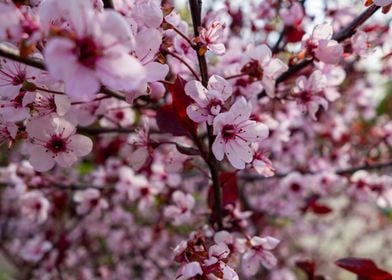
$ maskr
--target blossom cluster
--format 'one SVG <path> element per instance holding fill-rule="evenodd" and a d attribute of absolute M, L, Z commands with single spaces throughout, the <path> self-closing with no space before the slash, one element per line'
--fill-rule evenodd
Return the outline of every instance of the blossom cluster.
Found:
<path fill-rule="evenodd" d="M 392 53 L 390 19 L 391 0 L 370 0 L 350 5 L 340 1 L 243 1 L 237 4 L 222 0 L 215 2 L 189 0 L 188 6 L 180 7 L 171 1 L 149 0 L 38 0 L 22 1 L 0 0 L 0 278 L 11 279 L 221 279 L 225 280 L 248 279 L 290 280 L 299 279 L 339 279 L 343 267 L 364 280 L 375 274 L 390 280 L 390 260 L 392 197 L 392 142 L 391 97 Z M 322 12 L 313 13 L 313 2 L 324 5 Z M 365 260 L 341 259 L 354 256 Z"/>

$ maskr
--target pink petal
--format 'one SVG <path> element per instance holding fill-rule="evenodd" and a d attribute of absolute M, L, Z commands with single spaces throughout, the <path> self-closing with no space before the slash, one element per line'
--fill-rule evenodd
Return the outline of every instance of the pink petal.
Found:
<path fill-rule="evenodd" d="M 89 137 L 77 134 L 70 137 L 69 149 L 79 157 L 85 156 L 86 155 L 90 153 L 93 147 L 93 143 L 91 139 Z"/>
<path fill-rule="evenodd" d="M 79 64 L 75 64 L 75 66 L 66 73 L 64 78 L 65 88 L 66 93 L 70 96 L 72 100 L 77 101 L 89 101 L 93 100 L 96 94 L 100 88 L 100 84 L 93 70 L 83 66 Z"/>
<path fill-rule="evenodd" d="M 208 104 L 207 96 L 206 95 L 208 91 L 201 83 L 201 82 L 194 80 L 188 82 L 185 86 L 185 93 L 193 99 L 196 103 L 202 107 L 206 107 Z"/>
<path fill-rule="evenodd" d="M 318 46 L 315 50 L 315 54 L 318 59 L 325 63 L 330 64 L 335 64 L 339 62 L 342 59 L 344 51 L 342 46 L 336 41 L 332 40 L 320 40 Z"/>
<path fill-rule="evenodd" d="M 316 40 L 320 40 L 324 39 L 328 40 L 332 38 L 333 30 L 332 26 L 329 24 L 318 24 L 314 29 L 312 34 L 312 38 Z"/>
<path fill-rule="evenodd" d="M 119 90 L 130 91 L 136 89 L 145 81 L 146 75 L 146 71 L 139 61 L 132 56 L 126 54 L 118 53 L 112 53 L 114 54 L 109 54 L 102 58 L 97 61 L 96 68 L 96 74 L 99 78 L 102 83 L 107 86 L 111 88 Z"/>
<path fill-rule="evenodd" d="M 53 156 L 50 152 L 46 152 L 46 149 L 42 147 L 36 145 L 32 145 L 30 155 L 29 161 L 30 163 L 36 171 L 40 172 L 44 172 L 49 170 L 54 166 L 55 162 L 54 158 L 51 156 Z"/>
<path fill-rule="evenodd" d="M 223 139 L 220 135 L 218 135 L 215 140 L 212 146 L 212 151 L 216 159 L 220 161 L 223 160 L 224 156 L 225 147 L 225 143 Z"/>

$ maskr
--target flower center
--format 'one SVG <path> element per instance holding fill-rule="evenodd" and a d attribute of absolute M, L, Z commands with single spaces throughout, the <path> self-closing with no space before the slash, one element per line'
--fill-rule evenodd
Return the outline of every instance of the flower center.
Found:
<path fill-rule="evenodd" d="M 300 101 L 300 103 L 304 104 L 309 103 L 312 99 L 312 93 L 308 91 L 304 91 L 300 93 L 299 92 L 298 97 Z"/>
<path fill-rule="evenodd" d="M 23 71 L 20 72 L 12 78 L 12 85 L 16 86 L 17 85 L 23 84 L 26 79 L 26 73 Z"/>
<path fill-rule="evenodd" d="M 213 115 L 218 115 L 220 113 L 222 105 L 222 103 L 221 101 L 217 99 L 214 99 L 210 101 L 208 105 L 208 109 L 212 116 Z"/>
<path fill-rule="evenodd" d="M 234 125 L 233 125 L 228 124 L 224 126 L 222 130 L 222 135 L 223 137 L 226 141 L 232 139 L 236 136 L 235 132 L 235 128 Z"/>
<path fill-rule="evenodd" d="M 67 145 L 66 140 L 57 135 L 53 135 L 51 139 L 46 145 L 45 147 L 49 150 L 56 154 L 61 152 L 65 152 L 67 149 Z"/>
<path fill-rule="evenodd" d="M 79 39 L 76 43 L 77 45 L 78 46 L 74 49 L 78 56 L 78 61 L 86 67 L 94 69 L 97 61 L 102 55 L 102 52 L 96 44 L 92 38 L 87 38 Z"/>

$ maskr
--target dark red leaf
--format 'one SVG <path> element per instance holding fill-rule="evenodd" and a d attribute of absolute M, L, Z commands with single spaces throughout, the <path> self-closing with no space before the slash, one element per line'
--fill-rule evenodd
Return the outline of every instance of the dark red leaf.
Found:
<path fill-rule="evenodd" d="M 308 260 L 304 260 L 302 261 L 297 261 L 295 264 L 297 267 L 304 271 L 308 278 L 309 279 L 313 279 L 315 272 L 315 270 L 316 266 L 314 261 Z"/>
<path fill-rule="evenodd" d="M 171 133 L 175 136 L 192 136 L 196 135 L 197 124 L 187 117 L 186 108 L 193 102 L 191 98 L 185 94 L 184 88 L 186 81 L 179 76 L 178 75 L 173 84 L 166 84 L 167 88 L 172 97 L 172 103 L 168 105 L 162 107 L 158 110 L 157 115 L 157 122 L 158 126 L 162 132 L 166 132 Z"/>
<path fill-rule="evenodd" d="M 184 136 L 190 134 L 179 120 L 176 114 L 172 104 L 168 105 L 162 106 L 162 107 L 158 109 L 156 118 L 157 122 L 157 124 L 161 132 L 174 134 L 172 135 L 176 136 Z"/>
<path fill-rule="evenodd" d="M 336 265 L 357 275 L 359 279 L 368 280 L 392 280 L 392 274 L 377 267 L 375 263 L 371 259 L 353 258 L 345 258 L 339 260 L 335 262 Z"/>
<path fill-rule="evenodd" d="M 331 211 L 332 213 L 332 209 L 329 207 L 328 206 L 316 203 L 316 204 L 313 205 L 311 209 L 312 209 L 313 213 L 321 215 L 330 213 Z"/>
<path fill-rule="evenodd" d="M 222 189 L 222 204 L 223 208 L 227 205 L 231 204 L 235 204 L 238 200 L 239 196 L 238 191 L 238 187 L 237 182 L 236 173 L 232 172 L 225 172 L 220 174 L 219 178 L 220 186 Z M 208 198 L 208 206 L 209 204 L 210 209 L 214 209 L 214 197 L 213 186 L 211 185 L 209 189 Z"/>
<path fill-rule="evenodd" d="M 285 33 L 287 42 L 293 43 L 301 41 L 302 38 L 305 33 L 305 32 L 301 27 L 289 26 L 284 27 L 286 28 Z"/>
<path fill-rule="evenodd" d="M 332 212 L 332 209 L 329 207 L 323 204 L 319 203 L 320 196 L 318 195 L 311 195 L 306 199 L 306 203 L 305 205 L 301 210 L 305 213 L 309 211 L 313 212 L 314 214 L 323 215 Z"/>

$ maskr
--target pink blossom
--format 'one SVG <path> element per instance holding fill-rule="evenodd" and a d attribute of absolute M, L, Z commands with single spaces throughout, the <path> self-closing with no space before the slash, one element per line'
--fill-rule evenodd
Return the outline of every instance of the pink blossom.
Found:
<path fill-rule="evenodd" d="M 4 58 L 0 60 L 0 96 L 8 98 L 15 98 L 19 93 L 23 86 L 26 81 L 30 82 L 34 82 L 37 78 L 37 74 L 38 74 L 36 70 L 23 64 L 19 63 Z"/>
<path fill-rule="evenodd" d="M 261 264 L 269 269 L 273 268 L 277 264 L 277 260 L 273 254 L 270 251 L 276 248 L 280 241 L 278 239 L 268 236 L 263 238 L 256 236 L 251 238 L 249 242 L 250 248 L 243 256 L 242 262 L 242 266 L 244 274 L 248 276 L 252 276 L 256 274 L 259 269 L 260 265 Z"/>
<path fill-rule="evenodd" d="M 30 158 L 29 160 L 35 170 L 42 172 L 47 171 L 53 167 L 56 163 L 63 167 L 70 167 L 79 159 L 77 158 L 87 155 L 92 149 L 92 142 L 88 137 L 77 134 L 75 134 L 76 130 L 75 126 L 64 118 L 53 116 L 48 116 L 38 119 L 34 119 L 27 123 L 26 130 L 32 143 L 30 151 Z"/>
<path fill-rule="evenodd" d="M 243 67 L 242 72 L 246 73 L 251 76 L 261 81 L 262 84 L 268 96 L 273 97 L 275 96 L 275 81 L 280 75 L 288 70 L 288 66 L 279 59 L 272 57 L 272 53 L 267 45 L 260 45 L 256 47 L 249 45 L 245 54 L 250 60 L 247 64 Z"/>
<path fill-rule="evenodd" d="M 165 216 L 174 220 L 174 224 L 177 225 L 188 223 L 191 221 L 191 212 L 190 212 L 193 208 L 195 204 L 195 200 L 191 194 L 186 194 L 180 191 L 175 191 L 172 195 L 172 199 L 175 205 L 169 205 L 169 206 L 165 208 L 164 213 Z"/>
<path fill-rule="evenodd" d="M 43 195 L 40 191 L 30 191 L 22 195 L 20 202 L 21 206 L 21 214 L 27 218 L 40 224 L 46 221 L 48 217 L 48 213 L 50 205 L 49 201 Z"/>
<path fill-rule="evenodd" d="M 319 109 L 321 105 L 326 111 L 328 108 L 328 102 L 323 98 L 322 93 L 326 86 L 327 81 L 325 76 L 319 71 L 314 71 L 308 79 L 304 76 L 300 76 L 296 81 L 296 86 L 293 88 L 292 93 L 293 97 L 295 97 L 303 112 L 308 111 L 311 117 L 317 121 L 316 114 Z"/>
<path fill-rule="evenodd" d="M 213 21 L 207 29 L 202 27 L 199 32 L 200 32 L 199 38 L 201 43 L 209 50 L 216 54 L 221 55 L 225 53 L 226 49 L 223 43 L 221 42 L 223 38 L 223 33 L 225 26 L 223 25 L 218 21 Z"/>
<path fill-rule="evenodd" d="M 330 64 L 336 64 L 342 59 L 343 55 L 343 48 L 336 40 L 331 40 L 333 33 L 333 27 L 329 24 L 320 24 L 315 27 L 311 36 L 305 35 L 303 39 L 304 44 L 309 53 L 314 55 L 318 59 L 323 62 Z"/>
<path fill-rule="evenodd" d="M 179 272 L 178 273 L 178 277 L 177 275 L 176 280 L 186 280 L 191 279 L 196 276 L 198 275 L 202 275 L 203 273 L 202 269 L 199 262 L 194 261 L 194 262 L 187 263 L 186 265 L 182 266 Z"/>
<path fill-rule="evenodd" d="M 206 88 L 198 81 L 193 80 L 188 82 L 185 87 L 185 93 L 193 99 L 196 103 L 192 104 L 187 107 L 187 113 L 190 118 L 194 121 L 199 123 L 202 122 L 207 121 L 207 123 L 211 125 L 215 117 L 224 110 L 224 104 L 226 100 L 230 97 L 232 93 L 232 89 L 230 84 L 226 80 L 219 76 L 213 75 L 209 80 L 207 88 Z"/>
<path fill-rule="evenodd" d="M 368 36 L 366 32 L 362 31 L 357 31 L 351 38 L 352 47 L 354 52 L 355 53 L 362 57 L 364 57 L 369 54 L 369 49 Z"/>
<path fill-rule="evenodd" d="M 23 259 L 29 262 L 33 262 L 34 263 L 40 261 L 44 254 L 51 250 L 53 246 L 52 243 L 46 240 L 39 236 L 35 236 L 27 241 L 22 248 L 20 254 Z"/>
<path fill-rule="evenodd" d="M 214 121 L 213 128 L 216 138 L 212 146 L 212 150 L 216 158 L 221 161 L 224 157 L 225 154 L 232 166 L 238 169 L 244 169 L 246 163 L 250 163 L 253 158 L 253 152 L 250 146 L 253 142 L 265 139 L 268 135 L 268 128 L 263 124 L 249 119 L 251 114 L 251 105 L 246 102 L 245 98 L 240 97 L 233 105 L 228 112 L 222 113 L 217 116 Z"/>
<path fill-rule="evenodd" d="M 105 209 L 109 206 L 107 201 L 101 197 L 99 190 L 90 188 L 90 189 L 78 191 L 74 193 L 74 200 L 78 205 L 76 211 L 77 209 L 78 214 L 82 215 L 87 214 L 91 211 L 93 211 Z"/>
<path fill-rule="evenodd" d="M 38 27 L 37 23 L 28 15 L 25 17 L 21 10 L 20 10 L 10 1 L 2 1 L 0 4 L 0 18 L 2 19 L 0 22 L 0 41 L 16 41 L 20 39 L 25 35 L 30 35 L 36 31 L 37 31 Z"/>
<path fill-rule="evenodd" d="M 257 173 L 261 175 L 266 177 L 270 177 L 274 175 L 275 174 L 275 170 L 272 164 L 272 163 L 268 158 L 263 152 L 264 151 L 259 150 L 258 147 L 257 143 L 254 143 L 252 146 L 254 153 L 252 164 L 253 167 Z"/>
<path fill-rule="evenodd" d="M 94 13 L 91 6 L 87 6 L 72 2 L 67 8 L 66 15 L 73 12 L 72 9 L 81 9 L 76 14 L 70 14 L 69 22 L 75 33 L 73 38 L 63 37 L 58 37 L 50 39 L 45 50 L 45 58 L 50 74 L 55 78 L 61 79 L 65 84 L 65 91 L 73 100 L 88 101 L 93 99 L 100 88 L 100 84 L 119 90 L 130 91 L 138 87 L 145 77 L 145 70 L 137 59 L 128 54 L 130 50 L 129 47 L 133 45 L 133 36 L 129 27 L 125 20 L 117 12 L 105 10 L 103 13 L 98 14 Z M 82 23 L 92 23 L 88 26 Z"/>
<path fill-rule="evenodd" d="M 302 5 L 298 2 L 294 2 L 288 9 L 282 9 L 280 12 L 280 16 L 286 26 L 298 26 L 302 21 L 305 15 L 303 9 Z"/>
<path fill-rule="evenodd" d="M 69 109 L 70 109 L 71 105 L 69 98 L 65 95 L 45 93 L 46 92 L 37 92 L 35 96 L 35 100 L 32 105 L 37 112 L 38 116 L 44 116 L 52 113 L 56 113 L 60 116 L 65 116 Z"/>
<path fill-rule="evenodd" d="M 106 105 L 106 109 L 104 113 L 104 117 L 100 121 L 101 126 L 106 127 L 125 127 L 129 126 L 133 124 L 135 120 L 135 113 L 131 107 L 127 102 L 120 100 L 112 98 L 113 99 L 103 101 L 104 105 Z"/>
<path fill-rule="evenodd" d="M 9 122 L 17 122 L 22 121 L 29 117 L 30 113 L 30 109 L 27 105 L 31 104 L 34 101 L 35 95 L 31 93 L 27 93 L 23 91 L 19 91 L 21 92 L 11 100 L 4 101 L 0 101 L 0 116 L 4 121 Z"/>
<path fill-rule="evenodd" d="M 380 6 L 384 7 L 392 4 L 392 0 L 373 0 L 374 4 Z"/>

